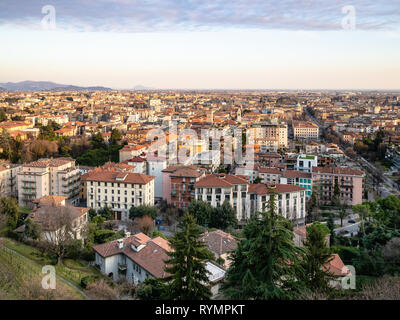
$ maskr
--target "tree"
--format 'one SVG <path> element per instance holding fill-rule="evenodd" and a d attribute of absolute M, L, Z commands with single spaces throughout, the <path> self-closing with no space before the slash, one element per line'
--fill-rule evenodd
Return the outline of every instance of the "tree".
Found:
<path fill-rule="evenodd" d="M 48 241 L 48 251 L 55 256 L 58 260 L 59 266 L 68 251 L 68 248 L 74 238 L 73 227 L 73 222 L 75 218 L 75 212 L 74 207 L 60 206 L 50 208 L 53 210 L 47 210 L 43 211 L 41 220 L 45 222 L 42 224 L 41 229 L 46 232 L 47 236 L 46 237 Z"/>
<path fill-rule="evenodd" d="M 0 198 L 0 215 L 5 215 L 7 218 L 7 226 L 10 230 L 14 230 L 17 226 L 18 219 L 19 217 L 18 204 L 16 200 L 13 198 L 4 197 Z"/>
<path fill-rule="evenodd" d="M 7 120 L 7 115 L 3 109 L 0 111 L 0 122 L 8 121 Z"/>
<path fill-rule="evenodd" d="M 332 245 L 335 241 L 335 230 L 334 232 L 335 227 L 334 220 L 334 216 L 332 212 L 330 212 L 328 216 L 327 222 L 327 226 L 329 230 L 330 234 L 330 244 Z"/>
<path fill-rule="evenodd" d="M 115 129 L 112 129 L 111 135 L 110 139 L 112 144 L 116 144 L 117 143 L 122 139 L 122 135 L 120 131 L 119 130 L 114 128 Z"/>
<path fill-rule="evenodd" d="M 41 233 L 40 226 L 31 219 L 29 219 L 31 218 L 27 219 L 25 223 L 25 227 L 24 234 L 29 238 L 31 238 L 35 240 L 39 240 L 41 235 Z"/>
<path fill-rule="evenodd" d="M 276 214 L 275 195 L 271 189 L 270 198 L 268 204 L 268 210 L 261 213 L 253 214 L 243 231 L 245 238 L 239 242 L 237 249 L 233 251 L 232 258 L 232 263 L 227 272 L 226 281 L 222 289 L 229 299 L 291 299 L 299 295 L 305 288 L 303 283 L 299 279 L 304 279 L 304 270 L 300 263 L 304 254 L 304 249 L 296 246 L 293 240 L 294 237 L 290 221 L 281 216 Z"/>
<path fill-rule="evenodd" d="M 92 208 L 90 208 L 88 212 L 88 215 L 89 221 L 93 221 L 92 220 L 96 215 L 97 217 L 97 213 L 96 210 L 95 210 Z"/>
<path fill-rule="evenodd" d="M 323 225 L 318 222 L 316 222 L 306 228 L 307 232 L 307 236 L 304 245 L 306 252 L 304 257 L 303 264 L 306 276 L 304 280 L 308 288 L 309 288 L 313 291 L 329 291 L 329 282 L 332 278 L 332 276 L 328 271 L 324 269 L 325 264 L 329 262 L 332 259 L 330 250 L 327 244 L 326 237 L 330 232 L 327 226 Z"/>
<path fill-rule="evenodd" d="M 97 214 L 104 218 L 106 220 L 112 220 L 114 217 L 114 215 L 111 209 L 111 208 L 106 205 L 105 207 L 98 210 Z"/>
<path fill-rule="evenodd" d="M 341 204 L 343 205 L 340 205 L 339 210 L 339 217 L 341 221 L 341 227 L 343 227 L 343 221 L 348 215 L 347 210 L 347 206 L 345 204 Z"/>
<path fill-rule="evenodd" d="M 332 199 L 332 205 L 336 206 L 336 207 L 340 206 L 340 198 L 341 192 L 338 181 L 336 182 L 334 186 L 334 191 Z"/>
<path fill-rule="evenodd" d="M 165 293 L 165 284 L 160 279 L 154 278 L 148 278 L 141 284 L 140 285 L 137 293 L 139 298 L 142 300 L 161 300 L 163 296 Z"/>
<path fill-rule="evenodd" d="M 204 201 L 192 200 L 189 205 L 188 208 L 189 213 L 195 217 L 198 224 L 204 227 L 208 226 L 210 222 L 211 216 L 213 213 L 213 208 L 209 203 Z"/>
<path fill-rule="evenodd" d="M 166 284 L 166 290 L 164 298 L 171 300 L 202 300 L 211 298 L 211 292 L 207 285 L 209 282 L 205 265 L 206 261 L 213 260 L 213 255 L 200 239 L 201 230 L 193 216 L 186 212 L 179 226 L 180 229 L 171 240 L 170 244 L 172 251 L 166 253 L 170 257 L 166 262 L 166 266 L 165 271 L 170 274 L 164 280 Z"/>
<path fill-rule="evenodd" d="M 146 215 L 141 217 L 138 223 L 139 230 L 144 233 L 144 234 L 149 235 L 150 233 L 154 228 L 154 221 L 151 217 Z"/>
<path fill-rule="evenodd" d="M 106 220 L 103 216 L 99 215 L 97 215 L 91 219 L 92 222 L 96 224 L 96 225 L 100 227 Z"/>
<path fill-rule="evenodd" d="M 258 176 L 254 179 L 253 184 L 258 184 L 262 183 L 262 179 Z"/>
<path fill-rule="evenodd" d="M 153 220 L 157 218 L 158 212 L 157 207 L 153 206 L 145 205 L 142 205 L 135 207 L 136 206 L 132 206 L 129 211 L 129 218 L 131 219 L 140 218 L 144 216 L 150 216 Z"/>
<path fill-rule="evenodd" d="M 218 207 L 214 209 L 210 218 L 210 220 L 209 227 L 214 228 L 225 230 L 229 227 L 236 227 L 237 223 L 236 213 L 231 206 L 228 200 L 225 200 L 222 206 Z"/>
<path fill-rule="evenodd" d="M 368 203 L 363 203 L 361 204 L 360 204 L 353 206 L 353 211 L 354 213 L 358 213 L 361 219 L 361 225 L 363 235 L 365 235 L 364 221 L 365 221 L 370 214 L 370 207 Z"/>
<path fill-rule="evenodd" d="M 102 149 L 106 148 L 106 147 L 103 136 L 101 136 L 103 135 L 99 132 L 92 136 L 91 141 L 92 145 L 94 149 Z"/>

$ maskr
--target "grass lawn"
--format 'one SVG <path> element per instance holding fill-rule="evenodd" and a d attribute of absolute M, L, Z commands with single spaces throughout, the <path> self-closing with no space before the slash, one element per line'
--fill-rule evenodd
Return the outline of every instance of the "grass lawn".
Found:
<path fill-rule="evenodd" d="M 24 299 L 28 300 L 45 299 L 70 299 L 79 300 L 83 298 L 82 294 L 75 288 L 62 281 L 58 278 L 56 281 L 56 288 L 53 290 L 46 290 L 42 288 L 42 280 L 44 276 L 42 272 L 42 266 L 29 259 L 24 258 L 16 253 L 7 249 L 7 244 L 5 244 L 4 248 L 0 250 L 0 272 L 1 276 L 0 285 L 0 296 L 2 299 L 15 300 Z"/>
<path fill-rule="evenodd" d="M 86 267 L 86 264 L 82 262 L 70 259 L 64 259 L 62 265 L 55 265 L 57 274 L 79 287 L 82 278 L 89 275 L 93 275 L 102 277 L 106 278 L 101 272 L 94 267 Z M 10 239 L 5 239 L 5 245 L 11 249 L 16 251 L 27 258 L 32 260 L 41 265 L 53 265 L 57 262 L 47 256 L 42 254 L 39 250 L 30 246 L 15 241 Z"/>
<path fill-rule="evenodd" d="M 26 207 L 20 206 L 18 208 L 19 212 L 24 214 L 28 214 L 33 210 Z"/>

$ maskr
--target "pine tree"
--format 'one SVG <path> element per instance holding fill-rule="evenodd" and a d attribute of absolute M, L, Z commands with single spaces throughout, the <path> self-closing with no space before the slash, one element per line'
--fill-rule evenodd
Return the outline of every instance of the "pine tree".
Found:
<path fill-rule="evenodd" d="M 333 279 L 332 275 L 322 267 L 331 260 L 331 253 L 326 240 L 326 236 L 330 233 L 328 227 L 318 222 L 316 222 L 307 228 L 307 237 L 304 244 L 306 251 L 303 262 L 306 278 L 304 279 L 308 288 L 314 291 L 325 291 L 329 290 L 329 280 Z"/>
<path fill-rule="evenodd" d="M 229 298 L 236 299 L 291 299 L 297 296 L 301 293 L 304 286 L 300 280 L 305 276 L 300 262 L 305 250 L 296 246 L 293 240 L 292 224 L 286 219 L 281 216 L 276 214 L 275 195 L 271 190 L 267 211 L 260 214 L 253 215 L 244 229 L 244 233 L 245 239 L 239 242 L 238 247 L 233 253 L 232 257 L 233 261 L 227 273 L 226 280 L 222 290 Z"/>
<path fill-rule="evenodd" d="M 205 262 L 214 258 L 212 254 L 200 239 L 201 229 L 196 223 L 195 218 L 186 212 L 181 222 L 179 230 L 170 242 L 172 251 L 167 253 L 170 259 L 166 263 L 165 271 L 170 275 L 163 280 L 166 282 L 166 288 L 165 299 L 172 300 L 203 300 L 211 298 L 211 292 L 207 285 L 209 281 L 205 266 Z"/>

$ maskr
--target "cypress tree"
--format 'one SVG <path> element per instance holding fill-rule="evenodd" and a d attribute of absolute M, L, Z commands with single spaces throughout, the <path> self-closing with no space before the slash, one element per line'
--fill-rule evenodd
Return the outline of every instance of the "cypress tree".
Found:
<path fill-rule="evenodd" d="M 301 266 L 301 259 L 304 253 L 303 249 L 296 246 L 293 240 L 293 234 L 291 222 L 281 216 L 276 214 L 275 195 L 271 189 L 267 211 L 252 216 L 250 220 L 244 229 L 244 233 L 245 239 L 239 242 L 238 247 L 233 253 L 232 257 L 233 261 L 230 268 L 227 273 L 226 280 L 222 290 L 229 298 L 236 299 L 292 299 L 300 295 L 304 287 L 301 280 L 304 276 L 304 272 Z"/>
<path fill-rule="evenodd" d="M 306 252 L 303 263 L 305 271 L 305 282 L 308 288 L 314 291 L 325 291 L 329 290 L 329 280 L 333 279 L 333 276 L 326 270 L 322 267 L 332 259 L 330 249 L 327 244 L 326 237 L 329 233 L 328 227 L 318 222 L 316 222 L 307 228 L 307 237 L 304 243 L 304 245 Z"/>
<path fill-rule="evenodd" d="M 166 291 L 163 298 L 170 300 L 203 300 L 211 298 L 211 292 L 207 285 L 209 281 L 207 274 L 208 272 L 205 267 L 205 262 L 214 259 L 213 255 L 200 239 L 201 230 L 193 216 L 186 212 L 180 223 L 179 230 L 170 242 L 171 247 L 174 251 L 167 253 L 170 259 L 166 262 L 165 272 L 171 274 L 163 280 L 166 282 Z"/>

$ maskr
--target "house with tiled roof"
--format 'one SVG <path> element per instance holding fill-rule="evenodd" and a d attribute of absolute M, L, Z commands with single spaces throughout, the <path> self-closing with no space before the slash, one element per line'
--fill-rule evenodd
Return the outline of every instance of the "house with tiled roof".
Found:
<path fill-rule="evenodd" d="M 224 260 L 223 265 L 227 270 L 232 262 L 231 258 L 231 254 L 237 247 L 237 241 L 232 235 L 221 230 L 216 230 L 209 232 L 207 231 L 202 235 L 201 240 L 205 243 L 208 248 L 214 255 L 216 259 L 222 258 Z"/>
<path fill-rule="evenodd" d="M 95 254 L 95 264 L 101 271 L 115 281 L 122 280 L 126 280 L 128 283 L 136 285 L 144 281 L 148 278 L 153 278 L 162 279 L 170 275 L 165 271 L 166 263 L 169 259 L 167 253 L 172 251 L 169 242 L 161 237 L 151 238 L 141 232 L 131 236 L 128 232 L 125 237 L 117 240 L 93 246 Z M 211 292 L 215 295 L 218 291 L 221 282 L 225 277 L 225 270 L 211 262 L 206 262 L 205 266 L 208 272 L 208 276 L 210 283 Z"/>
<path fill-rule="evenodd" d="M 88 222 L 88 214 L 89 208 L 72 206 L 65 203 L 66 197 L 56 196 L 46 196 L 36 200 L 36 206 L 28 216 L 27 219 L 33 220 L 39 227 L 41 240 L 48 241 L 57 244 L 58 242 L 69 238 L 79 240 L 83 240 L 85 236 L 85 232 Z M 25 229 L 25 223 L 14 231 L 18 233 L 23 233 Z"/>

